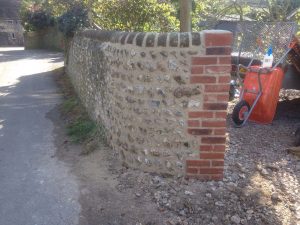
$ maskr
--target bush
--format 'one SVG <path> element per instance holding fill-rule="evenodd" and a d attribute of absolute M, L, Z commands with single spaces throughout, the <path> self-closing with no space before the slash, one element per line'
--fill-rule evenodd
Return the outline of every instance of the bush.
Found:
<path fill-rule="evenodd" d="M 58 19 L 58 29 L 67 36 L 69 37 L 74 35 L 75 31 L 81 28 L 87 27 L 91 26 L 90 25 L 88 17 L 88 10 L 84 7 L 81 5 L 78 5 L 74 6 L 69 10 L 61 16 Z"/>
<path fill-rule="evenodd" d="M 176 16 L 176 11 L 174 7 L 170 4 L 166 2 L 154 0 L 101 0 L 100 3 L 95 5 L 94 9 L 94 19 L 97 24 L 104 29 L 111 30 L 133 31 L 146 32 L 164 32 L 175 31 L 179 29 L 179 22 Z"/>
<path fill-rule="evenodd" d="M 53 26 L 55 22 L 54 17 L 49 14 L 45 11 L 41 10 L 36 10 L 38 11 L 26 11 L 22 16 L 22 23 L 26 31 L 34 31 L 41 30 L 50 26 Z"/>

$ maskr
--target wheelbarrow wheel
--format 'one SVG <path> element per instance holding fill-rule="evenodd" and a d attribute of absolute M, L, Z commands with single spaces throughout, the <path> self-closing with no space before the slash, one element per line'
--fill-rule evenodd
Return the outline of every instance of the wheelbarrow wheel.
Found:
<path fill-rule="evenodd" d="M 246 117 L 250 110 L 250 107 L 247 101 L 243 100 L 239 102 L 238 102 L 234 108 L 233 110 L 232 117 L 233 122 L 237 125 L 242 125 L 245 120 Z"/>

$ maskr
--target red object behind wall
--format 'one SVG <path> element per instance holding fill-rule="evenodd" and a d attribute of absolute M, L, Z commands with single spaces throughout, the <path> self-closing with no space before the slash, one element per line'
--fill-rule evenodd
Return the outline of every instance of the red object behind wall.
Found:
<path fill-rule="evenodd" d="M 264 124 L 268 124 L 272 122 L 275 115 L 277 105 L 279 98 L 279 93 L 281 88 L 282 82 L 284 75 L 284 73 L 282 69 L 278 67 L 271 72 L 267 73 L 262 73 L 260 77 L 262 86 L 262 94 L 257 103 L 251 114 L 249 119 L 252 121 Z M 253 91 L 257 92 L 259 89 L 258 76 L 258 72 L 248 71 L 246 75 L 244 82 L 244 89 L 249 91 Z M 250 93 L 246 91 L 243 98 L 245 100 L 252 106 L 257 95 L 257 94 Z M 253 67 L 258 68 L 259 67 Z"/>

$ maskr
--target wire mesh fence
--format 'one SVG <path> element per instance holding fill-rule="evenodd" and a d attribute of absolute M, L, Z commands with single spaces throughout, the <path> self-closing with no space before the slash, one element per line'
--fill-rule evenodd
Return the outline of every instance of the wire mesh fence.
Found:
<path fill-rule="evenodd" d="M 283 56 L 285 56 L 289 48 L 289 45 L 292 40 L 297 28 L 297 24 L 294 22 L 269 22 L 247 21 L 238 22 L 236 21 L 223 21 L 214 28 L 228 30 L 232 32 L 234 36 L 234 40 L 232 48 L 232 54 L 235 60 L 235 64 L 238 64 L 246 58 L 249 59 L 253 59 L 258 62 L 262 60 L 268 49 L 271 45 L 273 51 L 274 63 L 284 60 Z"/>

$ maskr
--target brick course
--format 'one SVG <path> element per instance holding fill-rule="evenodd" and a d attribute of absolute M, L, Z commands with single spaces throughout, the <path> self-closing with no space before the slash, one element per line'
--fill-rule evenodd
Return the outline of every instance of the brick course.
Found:
<path fill-rule="evenodd" d="M 230 76 L 231 48 L 232 36 L 230 32 L 224 31 L 207 31 L 192 33 L 147 33 L 103 32 L 89 30 L 77 33 L 71 45 L 67 69 L 69 75 L 79 96 L 92 117 L 106 128 L 109 144 L 117 151 L 125 165 L 145 171 L 176 175 L 185 173 L 186 176 L 203 180 L 219 180 L 223 178 L 226 135 L 226 115 Z"/>
<path fill-rule="evenodd" d="M 197 130 L 201 130 L 212 129 L 212 133 L 208 134 L 204 132 L 196 132 L 196 130 L 190 129 L 188 130 L 191 135 L 196 135 L 200 136 L 199 141 L 199 153 L 198 157 L 188 160 L 186 164 L 186 172 L 188 177 L 201 179 L 202 180 L 223 180 L 225 146 L 226 138 L 226 127 L 227 107 L 231 65 L 231 59 L 230 55 L 231 51 L 232 35 L 227 32 L 217 31 L 219 32 L 209 31 L 205 31 L 204 40 L 206 51 L 205 50 L 206 55 L 199 57 L 193 57 L 190 84 L 201 84 L 203 87 L 203 100 L 202 107 L 200 107 L 199 111 L 193 111 L 189 112 L 189 118 L 198 118 L 197 122 L 189 122 L 188 125 L 197 125 Z"/>

